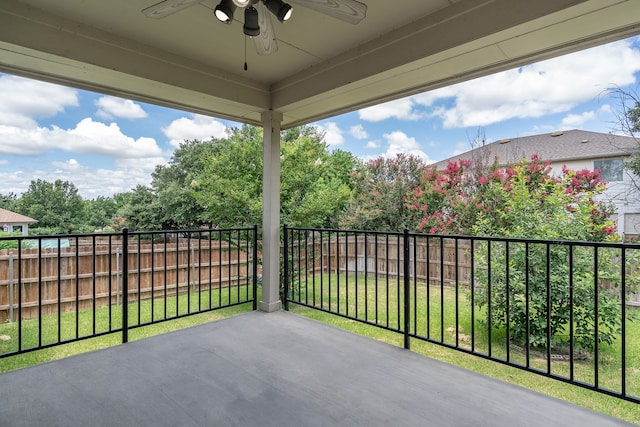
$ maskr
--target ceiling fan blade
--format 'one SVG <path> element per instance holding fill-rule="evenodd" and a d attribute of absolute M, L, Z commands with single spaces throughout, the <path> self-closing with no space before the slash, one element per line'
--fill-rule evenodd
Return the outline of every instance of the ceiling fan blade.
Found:
<path fill-rule="evenodd" d="M 300 5 L 327 15 L 351 24 L 357 24 L 366 17 L 367 8 L 366 4 L 360 2 L 355 0 L 289 0 L 290 3 Z"/>
<path fill-rule="evenodd" d="M 254 6 L 258 11 L 260 33 L 258 36 L 252 37 L 253 39 L 256 50 L 259 55 L 268 55 L 276 52 L 278 48 L 275 33 L 269 11 L 267 9 L 261 1 Z"/>
<path fill-rule="evenodd" d="M 179 11 L 190 6 L 203 1 L 204 0 L 165 0 L 146 8 L 141 11 L 146 16 L 151 18 L 160 19 Z"/>

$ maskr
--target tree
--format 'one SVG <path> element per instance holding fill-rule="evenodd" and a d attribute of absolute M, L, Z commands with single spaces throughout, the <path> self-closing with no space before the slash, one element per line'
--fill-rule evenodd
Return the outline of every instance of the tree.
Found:
<path fill-rule="evenodd" d="M 595 201 L 605 188 L 598 171 L 574 171 L 564 168 L 561 177 L 552 176 L 549 164 L 534 156 L 528 161 L 523 160 L 516 164 L 501 168 L 494 164 L 487 167 L 474 167 L 471 161 L 450 162 L 442 172 L 428 167 L 421 178 L 421 183 L 410 199 L 410 207 L 416 214 L 417 228 L 432 233 L 552 240 L 606 241 L 617 239 L 615 226 L 610 219 L 612 206 Z M 593 348 L 595 341 L 593 330 L 596 322 L 594 311 L 594 271 L 598 271 L 601 278 L 609 276 L 614 285 L 621 282 L 613 277 L 619 269 L 611 252 L 603 251 L 596 267 L 589 248 L 575 248 L 573 267 L 573 285 L 570 281 L 567 246 L 553 245 L 547 255 L 545 244 L 530 244 L 528 250 L 524 244 L 512 243 L 508 244 L 479 242 L 474 249 L 476 264 L 474 302 L 481 310 L 491 305 L 485 321 L 491 328 L 509 329 L 511 339 L 521 344 L 544 347 L 549 332 L 554 346 L 566 345 L 570 306 L 574 308 L 574 322 L 576 342 L 585 349 Z M 612 342 L 618 334 L 621 319 L 618 291 L 602 288 L 598 295 L 598 341 Z M 569 287 L 573 286 L 573 301 L 569 297 Z"/>
<path fill-rule="evenodd" d="M 30 183 L 29 187 L 16 204 L 18 211 L 23 214 L 39 221 L 32 229 L 34 233 L 42 234 L 82 233 L 88 231 L 84 224 L 84 203 L 74 184 L 68 181 L 57 180 L 53 183 L 39 179 Z"/>
<path fill-rule="evenodd" d="M 85 224 L 89 227 L 91 227 L 93 231 L 106 229 L 112 226 L 114 222 L 114 218 L 116 215 L 118 207 L 113 197 L 98 196 L 96 199 L 84 201 L 85 206 L 84 210 L 85 214 Z"/>
<path fill-rule="evenodd" d="M 548 162 L 544 162 L 534 155 L 530 162 L 522 161 L 515 165 L 493 172 L 486 178 L 481 177 L 476 195 L 488 200 L 491 206 L 478 211 L 471 230 L 472 234 L 489 236 L 592 241 L 609 241 L 617 238 L 615 225 L 610 219 L 614 208 L 608 203 L 598 202 L 597 197 L 607 188 L 598 171 L 582 170 L 574 171 L 563 166 L 561 178 L 552 176 Z"/>
<path fill-rule="evenodd" d="M 350 179 L 348 175 L 356 161 L 351 154 L 341 151 L 330 153 L 315 128 L 304 127 L 283 131 L 281 147 L 281 221 L 293 226 L 324 227 L 335 226 L 340 213 L 351 197 Z M 208 223 L 223 227 L 248 226 L 262 222 L 262 130 L 252 125 L 233 130 L 228 139 L 218 141 L 215 153 L 210 153 L 200 174 L 191 184 L 192 195 L 203 210 L 201 218 Z"/>
<path fill-rule="evenodd" d="M 461 160 L 448 163 L 444 170 L 438 171 L 432 166 L 424 168 L 420 177 L 418 184 L 406 199 L 406 205 L 412 213 L 413 226 L 418 232 L 457 234 L 470 234 L 478 213 L 483 210 L 490 209 L 496 201 L 484 196 L 483 191 L 486 187 L 481 187 L 480 183 L 487 182 L 487 179 L 500 179 L 502 173 L 495 167 L 488 169 L 476 169 L 472 160 Z"/>
<path fill-rule="evenodd" d="M 261 130 L 256 127 L 246 125 L 241 128 L 233 130 L 229 138 L 219 142 L 219 148 L 215 154 L 211 153 L 205 157 L 202 171 L 190 186 L 191 194 L 202 210 L 202 219 L 208 223 L 224 228 L 242 226 L 250 226 L 261 222 L 262 202 L 262 147 Z"/>
<path fill-rule="evenodd" d="M 339 217 L 351 199 L 352 193 L 351 180 L 349 176 L 356 163 L 356 159 L 349 153 L 339 150 L 329 153 L 326 145 L 315 132 L 305 133 L 294 139 L 284 141 L 282 147 L 281 181 L 282 215 L 282 222 L 292 226 L 332 228 L 338 226 Z"/>
<path fill-rule="evenodd" d="M 633 137 L 640 133 L 640 96 L 636 91 L 632 90 L 628 91 L 616 86 L 617 87 L 612 87 L 605 91 L 605 93 L 617 100 L 617 110 L 615 111 L 618 130 L 624 134 Z"/>
<path fill-rule="evenodd" d="M 633 173 L 632 179 L 637 190 L 640 190 L 640 183 L 636 177 L 640 177 L 640 142 L 637 137 L 640 132 L 640 96 L 634 91 L 626 91 L 619 87 L 613 87 L 606 91 L 607 94 L 617 99 L 618 105 L 616 113 L 615 111 L 618 130 L 625 135 L 632 137 L 638 142 L 638 150 L 630 155 L 629 159 L 625 163 L 625 168 Z"/>
<path fill-rule="evenodd" d="M 206 223 L 204 219 L 205 208 L 197 202 L 192 191 L 192 183 L 198 180 L 210 158 L 216 155 L 224 141 L 213 139 L 209 141 L 192 140 L 183 142 L 173 154 L 171 159 L 167 165 L 158 165 L 152 175 L 153 179 L 151 185 L 163 210 L 163 216 L 161 220 L 163 229 L 175 229 L 196 228 Z"/>
<path fill-rule="evenodd" d="M 123 219 L 117 224 L 130 229 L 130 231 L 151 231 L 160 230 L 162 227 L 163 210 L 159 204 L 156 196 L 151 188 L 146 186 L 138 185 L 132 191 L 120 194 L 115 197 L 119 205 L 116 216 Z"/>
<path fill-rule="evenodd" d="M 342 218 L 341 226 L 352 229 L 401 231 L 412 224 L 413 213 L 407 205 L 407 198 L 418 187 L 425 164 L 418 156 L 399 154 L 394 158 L 379 157 L 357 168 L 353 173 L 353 179 L 355 187 L 354 197 Z"/>
<path fill-rule="evenodd" d="M 0 194 L 0 208 L 6 209 L 7 210 L 14 211 L 18 199 L 16 194 L 12 192 L 11 192 L 7 194 Z"/>
<path fill-rule="evenodd" d="M 486 269 L 477 269 L 475 303 L 480 307 L 491 305 L 490 327 L 509 328 L 512 340 L 535 347 L 546 347 L 548 333 L 553 347 L 568 346 L 567 327 L 572 306 L 574 313 L 575 343 L 585 349 L 592 349 L 595 344 L 594 325 L 598 324 L 598 341 L 612 343 L 621 328 L 619 292 L 602 287 L 598 293 L 598 313 L 594 314 L 594 272 L 618 271 L 614 257 L 611 252 L 602 251 L 598 265 L 593 265 L 593 250 L 588 247 L 576 247 L 572 255 L 572 263 L 569 262 L 570 253 L 566 245 L 514 244 L 493 244 L 490 253 L 488 243 L 474 249 L 479 266 L 491 263 L 491 277 Z M 561 178 L 552 177 L 546 164 L 535 157 L 529 162 L 522 162 L 508 169 L 501 179 L 486 179 L 479 185 L 488 189 L 478 192 L 495 202 L 492 210 L 480 210 L 472 229 L 472 234 L 504 237 L 516 237 L 529 239 L 599 241 L 616 239 L 615 227 L 609 218 L 612 212 L 610 206 L 594 201 L 605 188 L 598 171 L 572 171 L 564 168 Z"/>

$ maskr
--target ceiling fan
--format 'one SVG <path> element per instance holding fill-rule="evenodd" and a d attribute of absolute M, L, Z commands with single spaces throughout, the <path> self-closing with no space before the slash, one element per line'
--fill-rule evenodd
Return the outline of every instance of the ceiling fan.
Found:
<path fill-rule="evenodd" d="M 234 12 L 239 8 L 244 10 L 244 20 L 243 31 L 245 35 L 249 36 L 253 39 L 258 55 L 268 55 L 277 51 L 277 44 L 274 29 L 269 13 L 273 14 L 280 22 L 285 23 L 292 15 L 292 6 L 282 0 L 221 0 L 215 9 L 215 16 L 221 23 L 232 24 Z M 354 0 L 289 0 L 292 4 L 302 6 L 354 25 L 359 23 L 366 15 L 367 7 L 364 3 Z M 163 18 L 195 4 L 200 3 L 205 0 L 165 0 L 141 10 L 147 17 L 159 19 Z"/>

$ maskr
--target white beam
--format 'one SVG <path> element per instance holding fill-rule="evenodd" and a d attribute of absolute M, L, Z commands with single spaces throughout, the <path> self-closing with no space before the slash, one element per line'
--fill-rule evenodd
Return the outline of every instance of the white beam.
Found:
<path fill-rule="evenodd" d="M 167 106 L 250 123 L 260 124 L 259 112 L 270 107 L 270 89 L 266 84 L 145 44 L 15 2 L 0 2 L 0 70 L 16 74 L 116 95 Z"/>
<path fill-rule="evenodd" d="M 371 41 L 284 79 L 272 86 L 273 99 L 272 108 L 283 112 L 285 128 L 324 118 L 398 98 L 445 86 L 630 36 L 638 33 L 638 2 L 619 0 L 586 1 L 582 0 L 470 0 L 456 3 Z"/>
<path fill-rule="evenodd" d="M 271 111 L 264 111 L 262 115 L 263 129 L 263 214 L 262 237 L 263 247 L 262 252 L 263 256 L 262 297 L 259 308 L 263 311 L 270 312 L 276 311 L 282 308 L 280 297 L 280 266 L 279 262 L 280 242 L 280 136 L 282 113 Z"/>

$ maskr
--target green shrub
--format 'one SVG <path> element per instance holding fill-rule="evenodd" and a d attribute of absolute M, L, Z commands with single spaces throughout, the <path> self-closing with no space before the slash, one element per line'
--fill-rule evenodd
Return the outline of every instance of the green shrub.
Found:
<path fill-rule="evenodd" d="M 7 249 L 17 249 L 18 245 L 18 240 L 14 239 L 3 239 L 6 237 L 18 236 L 22 236 L 22 232 L 11 232 L 11 233 L 0 231 L 0 250 Z"/>
<path fill-rule="evenodd" d="M 594 247 L 575 247 L 571 254 L 568 245 L 559 244 L 530 243 L 511 242 L 480 245 L 476 258 L 480 267 L 476 279 L 475 303 L 480 307 L 492 307 L 487 313 L 487 321 L 493 327 L 508 328 L 512 341 L 523 344 L 539 347 L 560 347 L 569 345 L 571 316 L 573 321 L 575 345 L 590 350 L 595 347 L 597 326 L 597 341 L 612 343 L 620 333 L 621 323 L 619 265 L 619 250 L 601 248 L 596 259 Z M 552 177 L 547 165 L 535 158 L 530 163 L 520 162 L 508 172 L 509 179 L 487 180 L 485 194 L 491 194 L 493 200 L 500 201 L 492 209 L 477 214 L 472 234 L 547 240 L 571 240 L 592 241 L 615 240 L 615 228 L 609 219 L 610 207 L 594 201 L 595 196 L 605 189 L 598 172 L 565 170 L 561 178 Z"/>

